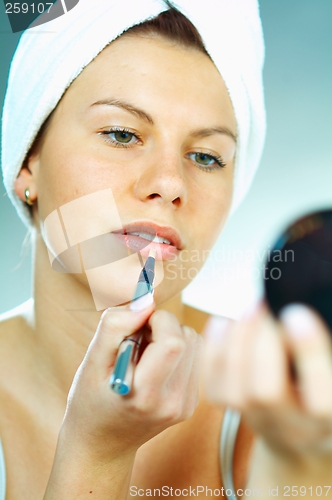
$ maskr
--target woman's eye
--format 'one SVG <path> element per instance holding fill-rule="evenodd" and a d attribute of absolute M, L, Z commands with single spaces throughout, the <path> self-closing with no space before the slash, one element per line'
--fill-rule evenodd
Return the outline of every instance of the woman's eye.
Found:
<path fill-rule="evenodd" d="M 123 131 L 115 131 L 117 132 L 112 132 L 108 134 L 115 140 L 121 143 L 127 144 L 131 142 L 131 141 L 134 136 L 134 134 L 129 132 Z"/>
<path fill-rule="evenodd" d="M 215 162 L 215 159 L 213 158 L 209 155 L 201 153 L 194 153 L 195 161 L 203 165 L 208 166 L 209 166 Z"/>
<path fill-rule="evenodd" d="M 208 170 L 216 169 L 220 168 L 225 167 L 225 163 L 223 162 L 221 157 L 208 154 L 207 153 L 195 152 L 196 153 L 192 153 L 188 154 L 188 158 L 192 159 L 194 161 L 201 167 L 206 167 L 203 169 Z"/>
<path fill-rule="evenodd" d="M 135 144 L 139 142 L 138 136 L 134 133 L 128 130 L 124 129 L 114 129 L 112 130 L 103 131 L 102 134 L 107 141 L 116 146 L 124 146 L 131 145 Z"/>

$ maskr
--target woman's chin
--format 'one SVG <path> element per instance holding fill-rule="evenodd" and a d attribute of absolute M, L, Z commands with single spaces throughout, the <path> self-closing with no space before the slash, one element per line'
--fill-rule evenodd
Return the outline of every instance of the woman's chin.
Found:
<path fill-rule="evenodd" d="M 101 310 L 130 302 L 134 295 L 138 279 L 142 269 L 142 262 L 137 254 L 132 254 L 124 259 L 91 269 L 86 271 L 86 275 L 96 309 Z M 155 266 L 155 273 L 154 286 L 156 287 L 162 282 L 164 275 L 163 265 L 162 261 L 156 261 Z"/>

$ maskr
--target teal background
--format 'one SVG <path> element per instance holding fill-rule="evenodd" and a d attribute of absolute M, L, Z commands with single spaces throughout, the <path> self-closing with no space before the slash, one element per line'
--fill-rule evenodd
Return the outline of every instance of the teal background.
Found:
<path fill-rule="evenodd" d="M 285 223 L 298 215 L 315 208 L 328 206 L 332 207 L 332 60 L 332 0 L 261 0 L 260 5 L 266 44 L 265 82 L 268 129 L 266 145 L 260 168 L 248 197 L 229 223 L 218 245 L 227 245 L 234 250 L 245 247 L 257 254 L 269 244 Z M 28 232 L 16 215 L 1 185 L 0 204 L 0 312 L 6 311 L 30 297 L 31 284 L 30 257 L 28 247 L 22 244 Z M 236 317 L 237 313 L 230 302 L 235 300 L 238 292 L 233 285 L 224 280 L 213 281 L 214 268 L 210 265 L 184 295 L 188 302 L 210 311 Z M 2 105 L 10 61 L 20 34 L 12 34 L 2 2 L 0 2 L 0 97 Z M 256 283 L 241 283 L 244 304 L 260 287 L 256 279 Z M 202 299 L 201 287 L 207 278 L 212 280 L 208 291 Z"/>

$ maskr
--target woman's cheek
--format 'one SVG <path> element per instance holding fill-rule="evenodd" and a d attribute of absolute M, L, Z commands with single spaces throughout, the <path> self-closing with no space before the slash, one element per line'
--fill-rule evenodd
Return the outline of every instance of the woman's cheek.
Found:
<path fill-rule="evenodd" d="M 217 189 L 210 189 L 210 194 L 205 197 L 202 204 L 202 208 L 200 212 L 201 216 L 200 220 L 197 223 L 199 227 L 199 237 L 197 241 L 197 247 L 202 249 L 203 251 L 212 247 L 223 228 L 228 217 L 232 201 L 233 183 L 231 178 L 229 182 L 221 184 Z"/>

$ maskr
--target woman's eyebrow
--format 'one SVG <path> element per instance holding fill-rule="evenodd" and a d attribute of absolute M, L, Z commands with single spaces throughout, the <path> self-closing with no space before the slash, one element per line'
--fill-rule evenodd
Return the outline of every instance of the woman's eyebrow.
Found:
<path fill-rule="evenodd" d="M 230 137 L 234 140 L 235 144 L 237 141 L 237 137 L 228 127 L 222 126 L 218 126 L 214 127 L 211 127 L 202 129 L 195 131 L 194 131 L 189 135 L 192 137 L 207 137 L 215 134 L 219 134 L 226 135 Z"/>
<path fill-rule="evenodd" d="M 140 119 L 142 119 L 151 125 L 154 125 L 154 122 L 152 118 L 148 113 L 128 102 L 123 100 L 110 98 L 108 99 L 100 100 L 92 104 L 91 106 L 102 105 L 113 106 L 124 109 Z M 226 135 L 232 138 L 236 144 L 237 138 L 235 134 L 227 127 L 223 126 L 215 126 L 217 127 L 212 127 L 196 130 L 191 133 L 190 132 L 190 136 L 195 138 L 198 137 L 207 137 L 216 134 Z"/>
<path fill-rule="evenodd" d="M 154 124 L 152 117 L 147 113 L 141 109 L 125 101 L 117 99 L 114 99 L 110 98 L 112 99 L 107 99 L 98 101 L 92 104 L 91 106 L 101 105 L 105 105 L 118 107 L 124 109 L 137 117 L 142 119 L 147 122 L 151 125 L 155 125 Z"/>

